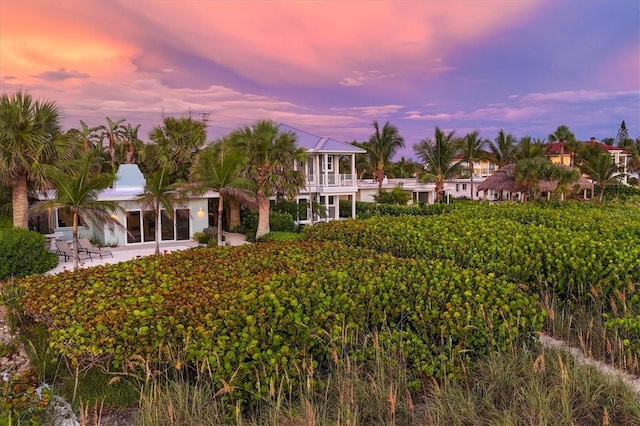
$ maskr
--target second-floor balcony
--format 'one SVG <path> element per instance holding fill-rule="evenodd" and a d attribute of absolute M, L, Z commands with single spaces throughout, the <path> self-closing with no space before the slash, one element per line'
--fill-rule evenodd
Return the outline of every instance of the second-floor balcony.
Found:
<path fill-rule="evenodd" d="M 320 174 L 312 174 L 307 176 L 308 187 L 351 187 L 356 186 L 356 174 L 339 174 L 331 173 L 325 174 Z"/>

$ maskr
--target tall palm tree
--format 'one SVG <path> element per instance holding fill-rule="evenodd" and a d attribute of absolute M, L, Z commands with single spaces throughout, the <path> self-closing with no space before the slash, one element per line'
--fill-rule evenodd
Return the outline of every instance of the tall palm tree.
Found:
<path fill-rule="evenodd" d="M 564 155 L 567 151 L 570 156 L 569 162 L 569 166 L 573 166 L 574 162 L 574 158 L 578 147 L 578 142 L 574 134 L 570 130 L 568 126 L 564 125 L 560 125 L 554 132 L 548 135 L 548 140 L 551 142 L 560 142 L 560 150 L 561 164 L 564 164 Z"/>
<path fill-rule="evenodd" d="M 138 195 L 137 200 L 141 202 L 142 211 L 149 211 L 153 213 L 155 218 L 155 254 L 160 255 L 159 245 L 161 238 L 161 218 L 163 208 L 167 217 L 172 221 L 175 216 L 175 207 L 181 207 L 186 205 L 188 200 L 188 195 L 186 191 L 182 191 L 178 183 L 169 184 L 169 173 L 164 167 L 146 176 L 146 182 L 143 193 Z"/>
<path fill-rule="evenodd" d="M 190 176 L 197 192 L 212 190 L 218 192 L 219 196 L 218 202 L 217 237 L 218 246 L 222 245 L 222 220 L 224 201 L 227 197 L 241 198 L 245 203 L 252 198 L 250 190 L 255 186 L 253 181 L 243 176 L 247 159 L 242 152 L 236 149 L 231 149 L 223 142 L 219 142 L 203 149 L 196 158 L 192 167 Z"/>
<path fill-rule="evenodd" d="M 370 158 L 372 162 L 373 172 L 373 177 L 378 183 L 380 189 L 385 176 L 385 169 L 390 163 L 397 150 L 404 147 L 404 139 L 400 136 L 397 128 L 387 121 L 381 130 L 379 127 L 378 120 L 373 120 L 374 133 L 369 137 L 368 145 L 364 148 L 368 150 Z"/>
<path fill-rule="evenodd" d="M 72 229 L 73 243 L 72 248 L 74 269 L 78 269 L 78 225 L 81 217 L 86 221 L 91 221 L 95 223 L 112 223 L 123 227 L 112 215 L 115 211 L 123 211 L 116 202 L 98 200 L 97 197 L 101 191 L 108 188 L 112 185 L 114 178 L 113 173 L 96 173 L 91 171 L 95 166 L 93 155 L 89 154 L 80 159 L 75 161 L 79 162 L 77 167 L 72 172 L 68 173 L 58 170 L 50 172 L 51 179 L 55 188 L 55 197 L 49 200 L 42 201 L 34 206 L 35 211 L 45 211 L 49 209 L 60 209 L 69 211 L 73 214 Z"/>
<path fill-rule="evenodd" d="M 474 200 L 474 162 L 485 158 L 484 148 L 488 142 L 486 139 L 481 139 L 479 135 L 479 131 L 476 130 L 470 133 L 469 133 L 463 138 L 458 141 L 458 149 L 463 161 L 466 162 L 470 179 L 470 187 L 471 199 Z"/>
<path fill-rule="evenodd" d="M 454 139 L 455 132 L 453 131 L 445 135 L 436 125 L 433 140 L 427 138 L 414 145 L 414 152 L 424 165 L 425 169 L 419 177 L 419 180 L 425 182 L 431 182 L 435 181 L 436 201 L 442 201 L 442 194 L 445 180 L 454 176 L 461 171 L 461 166 L 460 161 L 456 161 L 455 157 L 458 152 L 458 147 L 459 143 Z"/>
<path fill-rule="evenodd" d="M 495 164 L 501 167 L 514 162 L 514 155 L 516 138 L 511 134 L 505 133 L 503 129 L 501 129 L 495 139 L 494 142 L 490 143 L 490 149 L 493 155 Z"/>
<path fill-rule="evenodd" d="M 612 156 L 607 152 L 601 149 L 592 151 L 588 154 L 583 154 L 580 165 L 580 170 L 591 178 L 600 188 L 599 201 L 602 202 L 606 189 L 609 186 L 619 182 L 623 175 L 619 171 Z"/>
<path fill-rule="evenodd" d="M 247 157 L 246 176 L 254 182 L 256 187 L 258 210 L 258 226 L 256 234 L 256 239 L 270 232 L 269 219 L 270 197 L 277 195 L 289 198 L 295 197 L 304 185 L 304 175 L 302 171 L 294 169 L 296 162 L 305 162 L 307 157 L 305 150 L 297 146 L 297 136 L 291 132 L 284 132 L 271 120 L 260 120 L 249 126 L 244 127 L 234 132 L 230 137 L 233 146 L 241 151 Z"/>
<path fill-rule="evenodd" d="M 525 136 L 520 139 L 518 144 L 515 149 L 513 156 L 516 161 L 520 161 L 526 159 L 544 157 L 545 152 L 545 148 L 543 142 L 539 140 L 534 140 L 529 136 Z"/>
<path fill-rule="evenodd" d="M 28 186 L 32 186 L 36 189 L 43 189 L 48 186 L 47 165 L 52 165 L 58 161 L 71 159 L 76 151 L 75 144 L 62 134 L 60 123 L 60 110 L 54 102 L 34 100 L 29 94 L 19 92 L 13 95 L 5 94 L 0 95 L 0 184 L 11 187 L 13 218 L 14 227 L 28 228 Z"/>
<path fill-rule="evenodd" d="M 206 142 L 207 134 L 206 121 L 196 119 L 189 115 L 185 117 L 164 117 L 161 125 L 155 127 L 150 131 L 149 136 L 151 143 L 145 145 L 143 153 L 145 168 L 150 171 L 166 167 L 171 174 L 173 180 L 188 180 L 189 170 L 196 155 Z"/>
<path fill-rule="evenodd" d="M 102 138 L 108 140 L 108 144 L 107 149 L 111 163 L 111 167 L 114 172 L 117 168 L 118 164 L 116 150 L 118 146 L 124 138 L 124 126 L 121 124 L 125 122 L 125 119 L 113 120 L 107 116 L 106 118 L 108 126 L 102 128 Z"/>

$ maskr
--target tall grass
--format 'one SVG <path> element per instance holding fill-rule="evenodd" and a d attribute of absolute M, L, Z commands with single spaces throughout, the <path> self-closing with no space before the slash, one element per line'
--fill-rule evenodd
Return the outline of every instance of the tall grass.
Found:
<path fill-rule="evenodd" d="M 419 390 L 414 389 L 415 380 L 406 364 L 401 349 L 382 346 L 374 335 L 349 351 L 336 347 L 331 367 L 324 371 L 315 371 L 308 360 L 300 362 L 299 366 L 306 374 L 306 380 L 293 385 L 285 376 L 271 382 L 269 395 L 256 404 L 230 398 L 229 389 L 216 389 L 206 379 L 206 371 L 201 371 L 195 378 L 184 374 L 163 375 L 153 378 L 143 393 L 135 425 L 311 425 L 315 426 L 334 425 L 354 426 L 365 425 L 530 425 L 640 425 L 640 401 L 637 395 L 622 382 L 602 375 L 593 367 L 577 365 L 571 356 L 559 350 L 534 348 L 493 355 L 478 360 L 469 366 L 461 379 L 438 381 L 422 376 Z M 365 365 L 357 360 L 360 350 L 374 350 L 374 363 Z"/>

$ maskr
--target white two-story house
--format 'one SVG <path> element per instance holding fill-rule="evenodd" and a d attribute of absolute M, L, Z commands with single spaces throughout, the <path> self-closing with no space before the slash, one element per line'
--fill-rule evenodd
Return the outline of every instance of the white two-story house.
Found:
<path fill-rule="evenodd" d="M 318 136 L 289 126 L 281 123 L 279 127 L 281 131 L 294 133 L 297 137 L 298 146 L 304 148 L 308 155 L 307 161 L 298 165 L 299 170 L 303 170 L 305 174 L 305 186 L 296 198 L 297 202 L 310 206 L 312 202 L 324 206 L 326 217 L 308 214 L 297 219 L 299 223 L 310 223 L 327 220 L 334 220 L 339 218 L 339 200 L 351 200 L 351 217 L 355 218 L 355 203 L 358 190 L 356 164 L 356 154 L 363 154 L 367 151 L 345 142 L 341 142 L 331 138 Z"/>

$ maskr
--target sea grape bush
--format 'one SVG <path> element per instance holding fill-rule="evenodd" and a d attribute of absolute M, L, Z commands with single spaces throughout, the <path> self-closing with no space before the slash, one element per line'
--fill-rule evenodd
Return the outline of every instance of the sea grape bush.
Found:
<path fill-rule="evenodd" d="M 402 345 L 409 366 L 418 374 L 441 377 L 457 374 L 465 363 L 491 351 L 509 349 L 516 339 L 532 339 L 542 326 L 543 316 L 536 297 L 524 293 L 515 283 L 472 269 L 462 269 L 450 261 L 430 261 L 400 258 L 333 243 L 296 242 L 275 244 L 269 243 L 223 249 L 203 248 L 138 259 L 125 263 L 67 272 L 53 277 L 33 276 L 17 281 L 25 291 L 23 305 L 28 314 L 48 325 L 52 347 L 76 363 L 99 363 L 117 369 L 136 354 L 159 363 L 170 362 L 163 349 L 182 348 L 186 362 L 192 365 L 205 363 L 213 378 L 253 393 L 264 393 L 269 382 L 284 374 L 293 380 L 305 375 L 300 363 L 306 359 L 310 366 L 325 368 L 331 361 L 333 352 L 348 344 L 351 337 L 383 330 L 379 337 Z M 361 353 L 362 360 L 368 360 L 368 354 Z"/>
<path fill-rule="evenodd" d="M 44 237 L 39 233 L 23 229 L 13 228 L 0 228 L 0 281 L 5 280 L 11 277 L 22 277 L 32 274 L 45 272 L 53 268 L 58 262 L 58 256 L 46 249 Z"/>
<path fill-rule="evenodd" d="M 615 291 L 624 291 L 630 283 L 640 281 L 640 242 L 636 236 L 617 227 L 609 233 L 601 227 L 593 231 L 576 231 L 558 226 L 552 227 L 541 225 L 529 215 L 526 219 L 524 214 L 516 215 L 512 209 L 506 208 L 503 217 L 483 217 L 472 208 L 457 210 L 446 215 L 435 217 L 377 217 L 362 221 L 345 221 L 320 224 L 304 230 L 304 238 L 313 241 L 338 241 L 349 245 L 366 247 L 401 257 L 429 259 L 448 259 L 463 267 L 478 268 L 487 273 L 494 273 L 510 281 L 524 284 L 540 292 L 550 291 L 564 300 L 583 300 L 610 295 Z M 638 224 L 637 220 L 629 223 L 630 230 Z M 496 216 L 503 211 L 496 205 Z M 517 216 L 518 222 L 508 218 Z"/>

